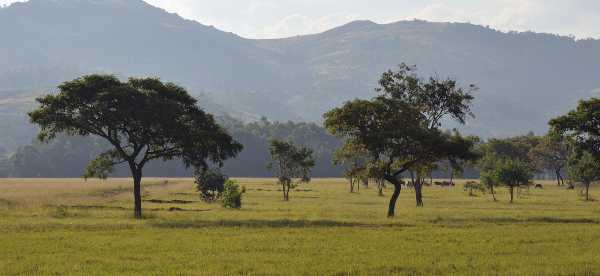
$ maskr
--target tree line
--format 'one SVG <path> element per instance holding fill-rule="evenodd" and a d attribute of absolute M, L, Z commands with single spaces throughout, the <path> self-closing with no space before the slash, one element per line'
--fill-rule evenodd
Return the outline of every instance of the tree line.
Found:
<path fill-rule="evenodd" d="M 417 207 L 423 207 L 423 189 L 428 176 L 432 183 L 434 171 L 448 170 L 451 179 L 459 176 L 469 168 L 478 168 L 482 185 L 489 187 L 495 200 L 494 186 L 503 185 L 509 187 L 512 203 L 514 190 L 530 184 L 534 174 L 542 170 L 555 172 L 559 186 L 564 183 L 563 170 L 568 170 L 568 183 L 581 182 L 586 188 L 586 199 L 589 199 L 589 185 L 599 179 L 600 129 L 596 123 L 600 115 L 600 100 L 596 99 L 581 102 L 576 111 L 550 121 L 551 131 L 544 137 L 529 135 L 483 142 L 477 137 L 462 135 L 456 130 L 446 131 L 443 126 L 451 120 L 463 125 L 475 115 L 470 111 L 476 85 L 463 87 L 451 78 L 421 78 L 416 67 L 401 64 L 398 70 L 383 73 L 373 99 L 350 101 L 324 114 L 324 125 L 329 134 L 314 124 L 271 123 L 266 120 L 246 125 L 231 119 L 219 121 L 198 107 L 196 100 L 182 87 L 153 78 L 131 78 L 124 82 L 111 75 L 89 75 L 60 84 L 59 93 L 37 98 L 40 107 L 29 113 L 30 121 L 39 127 L 38 141 L 47 143 L 59 137 L 95 137 L 82 143 L 96 151 L 77 147 L 77 158 L 94 157 L 83 171 L 83 176 L 104 178 L 115 173 L 115 168 L 127 168 L 134 182 L 134 216 L 141 219 L 141 182 L 145 169 L 155 161 L 178 162 L 202 176 L 211 171 L 221 171 L 229 160 L 253 170 L 243 155 L 246 143 L 255 146 L 248 151 L 248 159 L 267 154 L 266 160 L 260 165 L 272 170 L 281 185 L 285 201 L 289 199 L 289 193 L 299 182 L 308 182 L 317 163 L 341 166 L 353 187 L 358 179 L 364 183 L 372 179 L 382 188 L 386 183 L 393 185 L 387 213 L 390 218 L 395 215 L 396 202 L 407 183 L 404 179 L 409 175 Z M 26 147 L 4 163 L 39 165 L 26 161 L 36 154 L 36 147 Z M 226 190 L 238 196 L 231 203 L 242 199 L 236 186 L 228 185 Z M 75 148 L 67 142 L 51 149 L 58 151 Z M 198 177 L 199 191 L 206 184 Z"/>

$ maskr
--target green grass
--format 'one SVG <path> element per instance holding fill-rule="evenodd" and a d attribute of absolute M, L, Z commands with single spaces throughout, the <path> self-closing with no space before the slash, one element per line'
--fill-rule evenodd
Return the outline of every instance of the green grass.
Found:
<path fill-rule="evenodd" d="M 132 219 L 131 182 L 127 179 L 115 179 L 104 182 L 73 179 L 0 179 L 0 275 L 324 275 L 590 275 L 600 274 L 600 202 L 583 202 L 575 191 L 569 191 L 547 182 L 544 189 L 526 192 L 513 204 L 509 204 L 506 189 L 499 189 L 499 202 L 494 203 L 489 195 L 470 197 L 460 187 L 448 188 L 426 187 L 424 191 L 425 208 L 414 208 L 414 193 L 408 189 L 402 192 L 395 219 L 385 218 L 390 190 L 386 191 L 386 198 L 377 196 L 375 189 L 361 189 L 360 193 L 350 194 L 345 181 L 336 179 L 318 179 L 291 192 L 291 202 L 285 202 L 272 179 L 239 179 L 239 183 L 246 187 L 241 211 L 224 209 L 219 205 L 200 202 L 190 179 L 144 179 L 144 207 L 146 219 L 138 222 Z M 593 189 L 591 194 L 600 197 L 600 189 Z"/>

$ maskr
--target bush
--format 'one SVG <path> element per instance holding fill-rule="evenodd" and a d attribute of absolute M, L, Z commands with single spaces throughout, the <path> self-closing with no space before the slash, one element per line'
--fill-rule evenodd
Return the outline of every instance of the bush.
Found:
<path fill-rule="evenodd" d="M 224 191 L 225 189 L 224 185 L 228 181 L 228 177 L 222 174 L 219 170 L 214 170 L 208 169 L 200 171 L 195 174 L 195 181 L 197 190 L 200 194 L 200 198 L 207 202 L 213 202 L 217 200 Z"/>
<path fill-rule="evenodd" d="M 221 196 L 222 200 L 222 203 L 223 207 L 230 208 L 238 209 L 241 208 L 242 193 L 240 190 L 239 186 L 236 182 L 231 180 L 227 180 L 224 185 L 224 190 Z"/>

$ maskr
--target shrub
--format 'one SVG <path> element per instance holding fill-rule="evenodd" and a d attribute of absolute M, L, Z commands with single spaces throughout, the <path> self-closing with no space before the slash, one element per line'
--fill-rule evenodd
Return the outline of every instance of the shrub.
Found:
<path fill-rule="evenodd" d="M 214 170 L 209 169 L 200 171 L 195 174 L 195 181 L 197 190 L 200 194 L 200 198 L 204 201 L 209 202 L 213 202 L 217 200 L 224 191 L 225 189 L 224 185 L 228 181 L 228 177 L 220 172 L 219 170 Z"/>
<path fill-rule="evenodd" d="M 482 193 L 486 191 L 486 186 L 483 184 L 478 182 L 472 181 L 468 181 L 464 186 L 464 190 L 469 192 L 469 196 L 476 196 L 475 192 L 482 192 Z"/>
<path fill-rule="evenodd" d="M 221 195 L 223 207 L 237 209 L 241 208 L 242 193 L 240 190 L 239 186 L 235 181 L 231 180 L 227 180 L 224 185 L 224 190 Z"/>

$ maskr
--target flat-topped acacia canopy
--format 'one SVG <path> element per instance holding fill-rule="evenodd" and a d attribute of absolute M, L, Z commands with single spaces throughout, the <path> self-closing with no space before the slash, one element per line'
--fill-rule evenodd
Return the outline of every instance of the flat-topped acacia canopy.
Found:
<path fill-rule="evenodd" d="M 141 219 L 141 196 L 140 187 L 143 167 L 147 162 L 157 159 L 168 160 L 180 158 L 186 166 L 205 168 L 211 163 L 222 165 L 223 161 L 237 155 L 242 149 L 242 145 L 237 142 L 221 127 L 216 123 L 212 115 L 206 113 L 196 105 L 197 101 L 187 93 L 185 89 L 172 83 L 164 83 L 155 78 L 130 78 L 126 83 L 111 75 L 88 75 L 59 85 L 60 92 L 56 95 L 49 95 L 36 99 L 40 104 L 39 108 L 29 113 L 30 120 L 41 128 L 38 138 L 42 141 L 52 140 L 59 133 L 84 136 L 95 135 L 103 138 L 110 142 L 112 149 L 99 155 L 97 159 L 91 162 L 84 176 L 97 176 L 104 177 L 111 172 L 114 165 L 125 163 L 129 165 L 134 181 L 135 217 Z"/>

